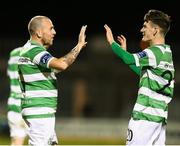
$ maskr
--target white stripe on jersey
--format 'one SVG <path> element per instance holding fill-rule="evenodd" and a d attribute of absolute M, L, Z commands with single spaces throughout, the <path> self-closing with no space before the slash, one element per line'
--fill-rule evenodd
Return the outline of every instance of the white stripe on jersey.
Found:
<path fill-rule="evenodd" d="M 166 45 L 167 46 L 155 45 L 155 47 L 158 47 L 164 55 L 165 52 L 167 52 L 171 53 L 171 51 L 170 47 Z"/>
<path fill-rule="evenodd" d="M 31 97 L 29 98 L 34 97 L 57 97 L 58 92 L 57 92 L 56 88 L 55 90 L 38 90 L 26 91 L 25 93 L 25 97 L 28 97 L 26 98 Z"/>
<path fill-rule="evenodd" d="M 9 59 L 8 63 L 9 65 L 16 64 L 18 62 L 19 58 L 19 56 L 13 56 Z"/>
<path fill-rule="evenodd" d="M 149 63 L 149 66 L 156 67 L 157 67 L 156 57 L 155 56 L 153 52 L 149 49 L 146 49 L 143 51 L 147 52 L 148 59 Z"/>
<path fill-rule="evenodd" d="M 133 55 L 135 59 L 136 66 L 139 67 L 140 66 L 139 59 L 137 54 L 133 54 Z"/>
<path fill-rule="evenodd" d="M 145 87 L 141 87 L 138 92 L 138 96 L 140 94 L 150 97 L 149 98 L 155 99 L 160 101 L 164 101 L 167 105 L 171 100 L 172 99 L 168 96 L 163 95 L 151 90 L 150 89 Z"/>
<path fill-rule="evenodd" d="M 52 59 L 54 59 L 54 57 L 52 57 L 48 60 L 47 67 L 48 68 L 49 68 L 49 64 Z M 53 71 L 56 73 L 57 72 L 58 74 L 59 71 L 54 69 Z"/>
<path fill-rule="evenodd" d="M 22 114 L 25 115 L 34 115 L 45 114 L 49 114 L 57 112 L 55 110 L 55 109 L 47 107 L 32 107 L 28 108 L 24 108 L 22 111 Z"/>
<path fill-rule="evenodd" d="M 50 54 L 46 51 L 43 51 L 41 52 L 34 57 L 33 61 L 35 64 L 39 64 L 40 62 L 41 57 L 45 54 Z"/>
<path fill-rule="evenodd" d="M 15 122 L 16 122 L 17 125 L 21 125 L 19 127 L 23 126 L 22 125 L 22 124 L 19 123 L 22 122 L 23 118 L 22 120 L 22 116 L 21 113 L 20 113 L 13 111 L 8 111 L 7 115 L 8 119 L 9 120 Z"/>
<path fill-rule="evenodd" d="M 170 47 L 167 47 L 166 45 L 165 51 L 171 53 L 173 52 L 171 51 Z"/>
<path fill-rule="evenodd" d="M 17 71 L 12 71 L 8 70 L 8 74 L 10 79 L 18 79 L 19 77 L 19 75 Z"/>
<path fill-rule="evenodd" d="M 167 80 L 160 76 L 158 76 L 152 73 L 151 70 L 147 70 L 147 71 L 142 77 L 142 78 L 147 77 L 147 73 L 148 74 L 148 78 L 150 78 L 150 79 L 158 82 L 158 84 L 163 85 L 165 85 L 169 83 L 168 80 Z M 174 88 L 174 80 L 172 80 L 170 84 L 170 87 L 173 88 Z"/>
<path fill-rule="evenodd" d="M 174 65 L 171 63 L 166 62 L 164 61 L 160 61 L 160 64 L 158 66 L 159 68 L 171 71 L 174 71 Z"/>
<path fill-rule="evenodd" d="M 17 99 L 13 98 L 10 97 L 8 100 L 8 105 L 13 105 L 20 106 L 21 104 L 21 99 Z"/>
<path fill-rule="evenodd" d="M 165 111 L 162 109 L 155 108 L 143 106 L 143 105 L 136 103 L 134 107 L 133 111 L 139 111 L 143 113 L 152 115 L 157 116 L 159 116 L 167 118 L 167 111 Z"/>
<path fill-rule="evenodd" d="M 20 93 L 22 93 L 21 89 L 19 85 L 18 86 L 16 85 L 11 85 L 11 92 Z"/>
<path fill-rule="evenodd" d="M 25 83 L 26 82 L 41 81 L 45 80 L 54 79 L 55 81 L 56 77 L 55 75 L 52 71 L 51 73 L 38 73 L 26 75 L 23 75 Z"/>

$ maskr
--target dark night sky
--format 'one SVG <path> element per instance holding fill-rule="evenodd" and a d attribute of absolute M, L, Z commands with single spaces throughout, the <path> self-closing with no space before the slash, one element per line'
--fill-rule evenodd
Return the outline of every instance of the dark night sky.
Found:
<path fill-rule="evenodd" d="M 45 15 L 51 18 L 55 26 L 58 36 L 64 35 L 68 35 L 70 33 L 79 31 L 81 25 L 86 24 L 88 25 L 87 35 L 88 34 L 102 33 L 104 30 L 103 25 L 106 23 L 110 25 L 115 33 L 121 33 L 133 38 L 137 37 L 138 34 L 143 22 L 143 17 L 146 12 L 150 9 L 158 9 L 164 11 L 169 14 L 172 18 L 172 27 L 170 33 L 171 39 L 178 39 L 178 32 L 180 32 L 180 16 L 179 18 L 180 12 L 178 2 L 174 0 L 153 0 L 149 1 L 147 0 L 143 2 L 142 0 L 134 1 L 133 4 L 131 0 L 121 1 L 109 1 L 107 0 L 103 2 L 101 1 L 94 1 L 86 0 L 82 2 L 74 1 L 51 0 L 51 1 L 44 0 L 28 1 L 24 0 L 24 2 L 16 1 L 12 1 L 8 0 L 1 7 L 0 12 L 1 24 L 0 37 L 17 36 L 27 36 L 27 24 L 31 17 L 38 15 Z"/>

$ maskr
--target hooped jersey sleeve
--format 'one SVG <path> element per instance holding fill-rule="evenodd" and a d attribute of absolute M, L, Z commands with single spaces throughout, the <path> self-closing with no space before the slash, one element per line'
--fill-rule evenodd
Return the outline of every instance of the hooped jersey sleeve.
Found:
<path fill-rule="evenodd" d="M 136 66 L 141 67 L 149 66 L 155 68 L 157 67 L 160 62 L 160 58 L 161 58 L 163 54 L 159 48 L 157 47 L 150 47 L 146 49 L 141 52 L 140 52 L 133 54 L 133 55 L 135 59 Z"/>
<path fill-rule="evenodd" d="M 48 68 L 49 68 L 49 63 L 54 57 L 47 51 L 43 48 L 41 47 L 36 47 L 32 49 L 32 51 L 31 49 L 29 53 L 32 54 L 29 56 L 31 56 L 30 58 L 32 62 L 43 67 Z"/>

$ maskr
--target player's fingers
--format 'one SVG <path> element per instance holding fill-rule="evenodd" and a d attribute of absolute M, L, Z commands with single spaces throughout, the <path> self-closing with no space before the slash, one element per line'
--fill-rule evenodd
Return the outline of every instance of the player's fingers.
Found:
<path fill-rule="evenodd" d="M 105 23 L 104 27 L 107 31 L 110 30 L 109 26 L 106 24 Z"/>
<path fill-rule="evenodd" d="M 122 39 L 123 38 L 125 41 L 126 39 L 124 35 L 120 35 Z"/>
<path fill-rule="evenodd" d="M 82 26 L 82 32 L 84 33 L 87 27 L 87 25 L 83 25 L 85 26 Z"/>

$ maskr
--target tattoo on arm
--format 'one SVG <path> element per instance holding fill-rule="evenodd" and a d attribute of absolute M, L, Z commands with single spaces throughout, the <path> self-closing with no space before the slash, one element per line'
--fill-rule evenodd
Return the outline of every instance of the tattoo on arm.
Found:
<path fill-rule="evenodd" d="M 63 61 L 65 62 L 69 65 L 70 65 L 74 62 L 81 50 L 77 45 L 76 47 L 75 47 L 67 54 L 63 57 Z"/>

